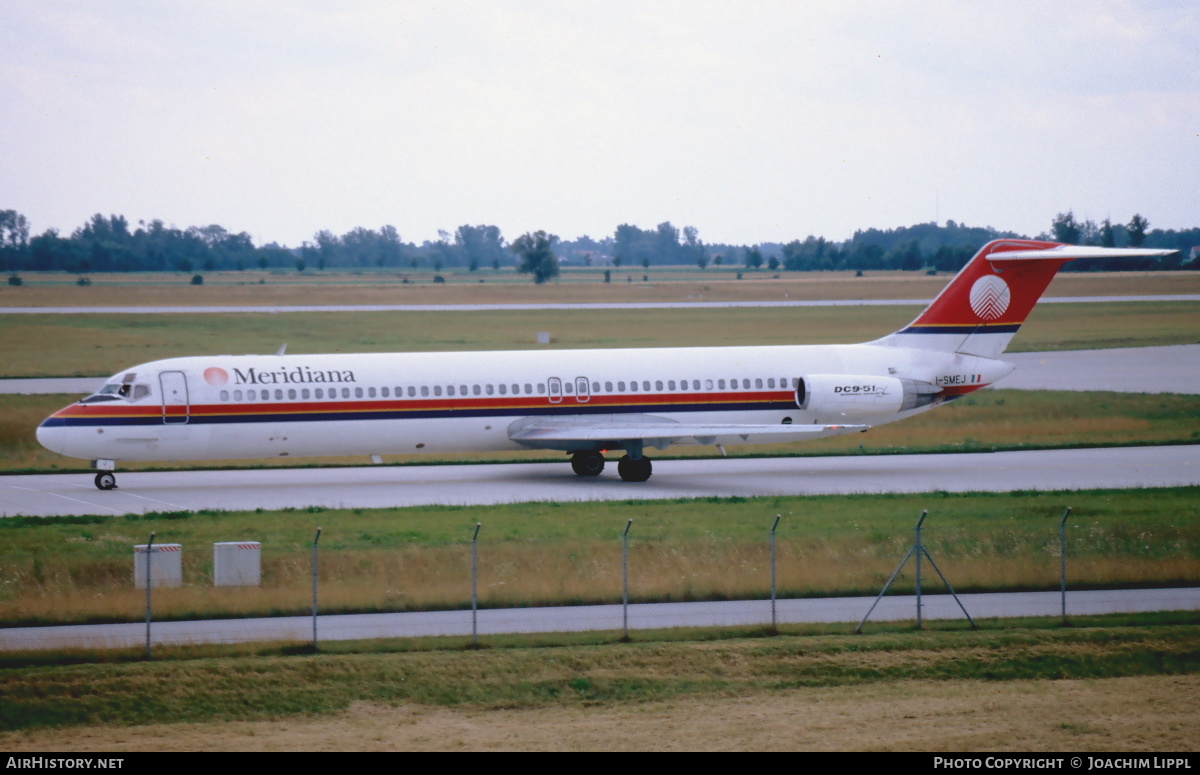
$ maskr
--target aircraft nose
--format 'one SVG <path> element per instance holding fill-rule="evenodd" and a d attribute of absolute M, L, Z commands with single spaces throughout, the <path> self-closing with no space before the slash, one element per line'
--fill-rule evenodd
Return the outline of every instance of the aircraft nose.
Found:
<path fill-rule="evenodd" d="M 36 438 L 39 444 L 49 450 L 61 454 L 66 454 L 64 432 L 65 428 L 55 423 L 55 417 L 51 416 L 42 422 L 36 429 Z"/>

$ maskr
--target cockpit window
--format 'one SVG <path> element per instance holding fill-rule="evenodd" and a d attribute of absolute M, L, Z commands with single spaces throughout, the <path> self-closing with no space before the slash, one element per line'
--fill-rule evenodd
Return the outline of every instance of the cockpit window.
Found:
<path fill-rule="evenodd" d="M 115 401 L 123 398 L 135 402 L 147 397 L 151 392 L 150 387 L 144 384 L 134 385 L 127 381 L 123 384 L 112 383 L 106 384 L 94 394 L 81 400 L 81 403 L 95 403 Z"/>

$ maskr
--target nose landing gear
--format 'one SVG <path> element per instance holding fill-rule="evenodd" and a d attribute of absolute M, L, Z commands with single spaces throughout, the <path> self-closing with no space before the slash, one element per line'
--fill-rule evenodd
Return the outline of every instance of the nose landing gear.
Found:
<path fill-rule="evenodd" d="M 112 472 L 102 471 L 96 475 L 94 481 L 97 488 L 104 491 L 112 490 L 116 488 L 115 476 Z"/>

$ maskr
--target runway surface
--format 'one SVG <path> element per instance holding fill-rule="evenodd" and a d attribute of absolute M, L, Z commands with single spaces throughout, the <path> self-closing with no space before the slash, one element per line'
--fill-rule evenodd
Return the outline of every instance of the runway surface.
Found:
<path fill-rule="evenodd" d="M 1004 389 L 1085 391 L 1095 390 L 1116 392 L 1200 394 L 1200 344 L 1153 347 L 1002 354 L 1001 359 L 1016 363 L 1016 371 L 997 383 L 996 387 Z"/>
<path fill-rule="evenodd" d="M 1170 346 L 1092 350 L 1020 353 L 1006 353 L 1001 358 L 1017 363 L 1017 370 L 997 384 L 1001 388 L 1032 390 L 1093 390 L 1127 392 L 1200 394 L 1200 375 L 1196 366 L 1200 363 L 1200 344 Z M 0 394 L 89 394 L 103 384 L 104 376 L 83 378 L 37 378 L 0 380 Z"/>
<path fill-rule="evenodd" d="M 740 308 L 787 307 L 878 306 L 927 306 L 932 299 L 887 299 L 867 300 L 847 299 L 843 300 L 808 300 L 680 302 L 570 303 L 546 303 L 427 305 L 287 305 L 197 306 L 103 306 L 81 307 L 0 307 L 0 315 L 11 314 L 187 314 L 358 312 L 439 312 L 556 310 L 561 311 L 598 310 Z M 1200 301 L 1200 294 L 1165 294 L 1156 295 L 1078 296 L 1043 297 L 1038 303 L 1044 304 L 1067 303 L 1154 302 Z"/>
<path fill-rule="evenodd" d="M 542 501 L 569 502 L 708 497 L 836 494 L 1140 488 L 1200 484 L 1200 445 L 952 454 L 744 459 L 657 460 L 652 480 L 641 484 L 620 481 L 611 463 L 601 477 L 575 477 L 566 461 L 553 463 L 209 471 L 123 472 L 117 475 L 119 490 L 97 491 L 89 474 L 0 476 L 0 516 L 115 515 L 156 511 L 236 510 L 300 508 L 381 508 L 436 504 L 471 505 Z"/>
<path fill-rule="evenodd" d="M 464 610 L 409 613 L 318 616 L 317 633 L 320 641 L 472 635 L 472 611 Z M 151 623 L 152 644 L 234 643 L 256 641 L 313 641 L 313 617 L 264 618 Z M 584 606 L 479 610 L 475 630 L 481 635 L 546 632 L 621 631 L 624 622 L 622 605 Z M 636 604 L 628 605 L 628 628 L 634 630 L 667 628 L 771 625 L 771 600 L 686 603 Z M 76 648 L 115 648 L 143 646 L 147 632 L 143 624 L 75 625 L 0 630 L 0 651 Z M 1200 609 L 1200 588 L 1067 591 L 1068 617 L 1109 613 Z M 1061 599 L 1059 592 L 960 594 L 962 604 L 973 619 L 1060 615 Z M 870 597 L 814 599 L 790 599 L 776 601 L 777 623 L 860 623 L 876 598 Z M 916 620 L 915 596 L 883 597 L 863 629 L 869 631 L 872 622 Z M 950 595 L 940 594 L 922 597 L 922 618 L 929 620 L 964 619 L 962 611 Z"/>

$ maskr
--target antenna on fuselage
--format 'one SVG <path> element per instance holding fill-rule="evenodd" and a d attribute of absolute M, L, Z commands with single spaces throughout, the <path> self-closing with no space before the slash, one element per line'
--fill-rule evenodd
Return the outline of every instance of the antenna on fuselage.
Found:
<path fill-rule="evenodd" d="M 279 349 L 276 354 L 278 356 L 283 356 L 286 351 L 287 345 L 285 342 Z"/>

